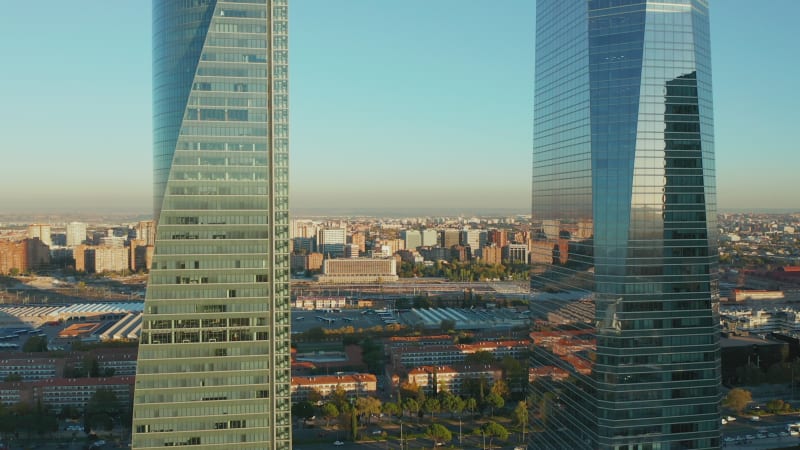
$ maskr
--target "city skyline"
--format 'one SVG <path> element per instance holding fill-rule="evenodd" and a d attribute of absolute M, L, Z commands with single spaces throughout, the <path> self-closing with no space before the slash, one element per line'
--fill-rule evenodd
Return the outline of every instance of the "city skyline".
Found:
<path fill-rule="evenodd" d="M 379 4 L 354 0 L 339 6 L 319 1 L 300 1 L 293 10 L 292 131 L 292 201 L 293 211 L 418 210 L 478 211 L 489 207 L 525 212 L 530 204 L 530 162 L 533 85 L 533 1 L 508 1 L 503 9 L 484 4 L 447 1 L 428 3 Z M 32 35 L 25 31 L 34 15 L 32 4 L 10 4 L 0 23 L 9 35 L 26 34 L 26 40 L 4 39 L 0 47 L 15 63 L 6 68 L 0 93 L 9 105 L 0 115 L 8 130 L 4 138 L 15 169 L 0 181 L 0 188 L 13 194 L 0 199 L 3 212 L 88 211 L 150 211 L 151 193 L 150 81 L 150 8 L 135 2 L 122 3 L 88 2 L 81 9 L 55 1 L 49 7 L 35 12 L 37 23 L 46 25 Z M 791 126 L 793 60 L 780 57 L 791 41 L 791 19 L 800 5 L 789 0 L 770 3 L 770 8 L 744 1 L 728 1 L 713 10 L 711 18 L 717 137 L 719 210 L 790 209 L 798 207 L 790 196 L 791 170 L 800 160 L 787 133 Z M 385 183 L 387 173 L 399 173 L 406 184 Z M 413 36 L 394 32 L 408 22 L 415 23 Z M 744 40 L 742 30 L 758 33 L 760 39 Z"/>

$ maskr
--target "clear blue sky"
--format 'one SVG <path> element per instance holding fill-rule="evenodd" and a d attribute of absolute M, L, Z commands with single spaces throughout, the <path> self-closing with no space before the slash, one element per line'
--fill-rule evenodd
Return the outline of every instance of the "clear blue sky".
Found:
<path fill-rule="evenodd" d="M 401 2 L 366 0 L 295 0 L 290 4 L 291 112 L 291 183 L 293 208 L 339 207 L 462 208 L 477 211 L 487 207 L 529 210 L 533 88 L 534 0 L 409 0 Z M 151 211 L 151 129 L 150 2 L 142 0 L 80 0 L 71 2 L 53 1 L 7 3 L 0 18 L 2 66 L 0 73 L 0 140 L 4 154 L 0 179 L 0 212 L 78 210 Z M 794 191 L 800 159 L 795 132 L 798 121 L 798 72 L 796 17 L 800 16 L 800 1 L 713 0 L 712 5 L 712 48 L 719 208 L 800 208 Z"/>

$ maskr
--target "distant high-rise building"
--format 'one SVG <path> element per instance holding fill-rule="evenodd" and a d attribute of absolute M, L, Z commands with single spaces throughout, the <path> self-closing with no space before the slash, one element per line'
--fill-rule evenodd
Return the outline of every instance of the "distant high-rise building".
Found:
<path fill-rule="evenodd" d="M 317 224 L 309 220 L 291 220 L 292 230 L 291 238 L 295 238 L 299 237 L 308 238 L 312 238 L 316 237 L 318 228 Z"/>
<path fill-rule="evenodd" d="M 288 170 L 288 0 L 233 1 L 211 0 L 153 0 L 153 82 L 155 250 L 145 300 L 134 397 L 132 443 L 134 450 L 189 446 L 194 449 L 291 450 L 289 241 Z"/>
<path fill-rule="evenodd" d="M 404 248 L 406 249 L 413 250 L 417 248 L 422 245 L 422 235 L 419 230 L 402 230 L 400 234 L 402 239 L 404 240 Z"/>
<path fill-rule="evenodd" d="M 499 248 L 505 247 L 508 243 L 508 234 L 507 230 L 492 229 L 488 233 L 488 242 L 496 244 Z"/>
<path fill-rule="evenodd" d="M 346 244 L 345 247 L 344 257 L 349 258 L 358 258 L 360 253 L 358 245 L 354 244 Z"/>
<path fill-rule="evenodd" d="M 346 242 L 346 230 L 343 228 L 328 229 L 322 228 L 317 231 L 317 251 L 318 251 L 327 257 L 335 258 L 344 256 L 344 249 Z"/>
<path fill-rule="evenodd" d="M 136 239 L 143 240 L 145 245 L 155 245 L 156 230 L 155 221 L 150 220 L 148 221 L 142 221 L 138 222 L 135 228 Z"/>
<path fill-rule="evenodd" d="M 438 245 L 439 242 L 437 230 L 433 229 L 426 229 L 421 231 L 421 241 L 422 239 L 421 246 L 427 246 L 432 247 Z"/>
<path fill-rule="evenodd" d="M 51 230 L 51 226 L 48 224 L 29 224 L 27 230 L 27 238 L 37 238 L 43 243 L 49 247 L 52 247 Z"/>
<path fill-rule="evenodd" d="M 537 10 L 532 217 L 532 285 L 540 294 L 530 300 L 536 319 L 563 318 L 553 330 L 563 341 L 556 346 L 545 339 L 536 342 L 531 371 L 537 375 L 532 385 L 532 432 L 529 449 L 720 449 L 720 382 L 716 212 L 708 2 L 704 0 L 594 0 L 586 1 L 538 0 Z M 588 323 L 575 314 L 577 303 L 594 305 L 594 320 Z"/>
<path fill-rule="evenodd" d="M 487 233 L 485 230 L 469 229 L 461 230 L 461 245 L 470 247 L 471 251 L 473 257 L 481 257 L 481 248 L 486 245 L 487 239 Z"/>
<path fill-rule="evenodd" d="M 87 224 L 79 222 L 72 222 L 67 224 L 66 229 L 66 245 L 69 247 L 74 247 L 82 244 L 86 241 L 87 237 Z"/>
<path fill-rule="evenodd" d="M 366 235 L 362 232 L 353 232 L 348 238 L 348 242 L 358 246 L 360 252 L 366 252 Z"/>
<path fill-rule="evenodd" d="M 460 241 L 461 231 L 454 229 L 442 229 L 441 232 L 441 246 L 446 248 L 450 248 L 453 246 L 460 245 Z"/>

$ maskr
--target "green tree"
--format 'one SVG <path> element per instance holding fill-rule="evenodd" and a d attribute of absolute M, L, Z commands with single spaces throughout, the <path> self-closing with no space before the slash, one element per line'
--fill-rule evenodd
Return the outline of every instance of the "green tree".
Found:
<path fill-rule="evenodd" d="M 502 360 L 500 365 L 511 392 L 523 392 L 527 382 L 527 378 L 525 370 L 522 366 L 519 361 L 512 357 L 506 355 Z"/>
<path fill-rule="evenodd" d="M 475 412 L 477 408 L 477 401 L 474 397 L 470 397 L 465 400 L 465 408 L 469 411 L 474 415 Z"/>
<path fill-rule="evenodd" d="M 357 408 L 351 408 L 350 417 L 350 425 L 351 439 L 355 442 L 358 438 L 358 425 Z"/>
<path fill-rule="evenodd" d="M 7 382 L 19 382 L 23 380 L 22 376 L 20 374 L 16 373 L 10 373 L 5 377 L 4 381 Z"/>
<path fill-rule="evenodd" d="M 767 411 L 771 413 L 778 414 L 787 412 L 791 411 L 791 405 L 788 403 L 780 399 L 775 399 L 766 403 L 765 407 Z"/>
<path fill-rule="evenodd" d="M 335 404 L 340 411 L 345 411 L 349 405 L 349 402 L 347 397 L 347 393 L 341 385 L 337 385 L 334 391 L 330 393 L 329 397 L 329 401 Z"/>
<path fill-rule="evenodd" d="M 525 443 L 525 437 L 526 429 L 529 418 L 528 406 L 525 401 L 519 401 L 513 412 L 514 418 L 518 426 L 522 428 L 522 439 Z"/>
<path fill-rule="evenodd" d="M 503 407 L 505 403 L 504 399 L 500 396 L 494 393 L 490 393 L 486 398 L 486 403 L 491 409 L 491 414 L 493 418 L 494 409 Z"/>
<path fill-rule="evenodd" d="M 443 319 L 440 323 L 440 328 L 442 332 L 447 333 L 452 332 L 455 330 L 456 322 L 455 320 L 449 319 Z"/>
<path fill-rule="evenodd" d="M 385 402 L 382 406 L 382 412 L 389 416 L 399 416 L 402 412 L 400 408 L 397 403 L 393 402 Z"/>
<path fill-rule="evenodd" d="M 314 416 L 314 406 L 311 402 L 307 401 L 302 401 L 292 405 L 292 415 L 302 419 L 306 419 Z"/>
<path fill-rule="evenodd" d="M 475 364 L 480 365 L 490 365 L 495 363 L 495 359 L 493 354 L 490 351 L 481 350 L 470 354 L 468 354 L 465 359 L 465 364 L 471 365 Z"/>
<path fill-rule="evenodd" d="M 460 417 L 463 411 L 466 407 L 466 403 L 461 397 L 457 396 L 453 396 L 453 401 L 451 405 L 449 405 L 447 409 L 453 414 L 457 414 Z"/>
<path fill-rule="evenodd" d="M 97 429 L 101 427 L 107 430 L 111 430 L 115 419 L 119 419 L 122 411 L 120 404 L 114 392 L 109 389 L 102 388 L 96 390 L 87 403 L 85 416 L 87 425 L 91 428 Z"/>
<path fill-rule="evenodd" d="M 452 440 L 452 434 L 447 428 L 440 424 L 432 424 L 427 428 L 426 433 L 427 437 L 434 441 L 436 447 L 441 443 L 444 443 Z"/>
<path fill-rule="evenodd" d="M 325 331 L 322 327 L 313 327 L 305 332 L 304 335 L 305 339 L 312 342 L 320 342 L 324 340 L 326 336 Z"/>
<path fill-rule="evenodd" d="M 723 401 L 723 406 L 730 408 L 739 413 L 752 401 L 752 396 L 751 392 L 740 388 L 733 388 L 727 395 Z"/>
<path fill-rule="evenodd" d="M 504 427 L 496 422 L 490 421 L 483 425 L 480 429 L 481 433 L 482 434 L 489 438 L 489 448 L 492 449 L 492 443 L 494 438 L 498 438 L 501 440 L 505 440 L 508 438 L 509 434 L 508 430 Z"/>
<path fill-rule="evenodd" d="M 439 399 L 435 397 L 426 398 L 422 405 L 422 408 L 425 413 L 430 415 L 434 418 L 435 413 L 439 412 L 441 408 Z"/>
<path fill-rule="evenodd" d="M 366 416 L 368 423 L 371 423 L 371 419 L 373 415 L 376 416 L 380 414 L 382 405 L 380 399 L 373 397 L 366 396 L 357 398 L 355 405 L 358 413 Z"/>
<path fill-rule="evenodd" d="M 323 405 L 322 410 L 322 414 L 326 421 L 326 426 L 330 426 L 330 420 L 337 418 L 340 414 L 338 407 L 333 402 L 328 402 Z"/>
<path fill-rule="evenodd" d="M 47 343 L 47 338 L 43 336 L 32 336 L 24 343 L 22 348 L 23 352 L 48 352 Z"/>
<path fill-rule="evenodd" d="M 310 402 L 314 405 L 319 405 L 322 400 L 322 396 L 320 392 L 316 389 L 313 389 L 308 392 L 307 398 L 309 402 Z"/>
<path fill-rule="evenodd" d="M 416 416 L 417 418 L 420 410 L 420 405 L 418 401 L 413 398 L 406 398 L 403 403 L 403 409 L 409 412 L 412 417 Z"/>
<path fill-rule="evenodd" d="M 490 389 L 490 394 L 494 394 L 504 399 L 507 399 L 510 393 L 509 387 L 505 381 L 501 379 L 497 379 Z"/>

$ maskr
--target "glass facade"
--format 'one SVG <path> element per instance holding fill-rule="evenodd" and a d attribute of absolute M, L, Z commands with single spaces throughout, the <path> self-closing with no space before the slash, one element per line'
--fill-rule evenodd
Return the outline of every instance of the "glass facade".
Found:
<path fill-rule="evenodd" d="M 720 449 L 720 389 L 716 214 L 708 5 L 705 0 L 538 0 L 537 5 L 536 64 L 532 213 L 533 311 L 542 321 L 534 333 L 530 396 L 532 435 L 529 448 L 545 449 L 599 448 L 608 449 Z"/>
<path fill-rule="evenodd" d="M 189 445 L 198 448 L 254 450 L 291 448 L 288 169 L 288 23 L 287 0 L 153 0 L 154 204 L 157 227 L 154 256 L 146 295 L 134 397 L 132 448 L 142 449 Z"/>

